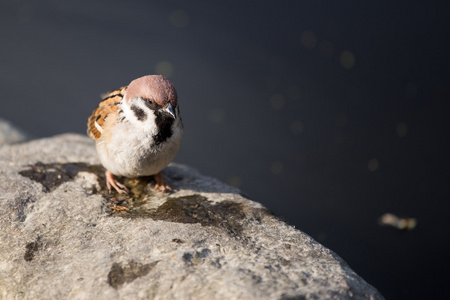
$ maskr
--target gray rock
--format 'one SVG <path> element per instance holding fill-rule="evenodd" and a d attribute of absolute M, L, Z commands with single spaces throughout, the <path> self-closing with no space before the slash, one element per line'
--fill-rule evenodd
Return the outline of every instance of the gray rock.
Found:
<path fill-rule="evenodd" d="M 152 178 L 128 179 L 124 182 L 131 188 L 130 197 L 106 193 L 103 172 L 99 165 L 92 140 L 79 135 L 67 134 L 16 145 L 4 145 L 0 150 L 0 299 L 383 299 L 379 292 L 360 277 L 338 256 L 303 233 L 277 219 L 258 203 L 246 199 L 238 190 L 205 176 L 186 166 L 174 164 L 165 169 L 164 176 L 175 192 L 167 195 L 152 191 Z"/>
<path fill-rule="evenodd" d="M 9 122 L 5 120 L 0 118 L 0 146 L 4 144 L 12 144 L 25 141 L 27 138 L 26 134 L 24 133 L 20 130 L 16 128 Z"/>

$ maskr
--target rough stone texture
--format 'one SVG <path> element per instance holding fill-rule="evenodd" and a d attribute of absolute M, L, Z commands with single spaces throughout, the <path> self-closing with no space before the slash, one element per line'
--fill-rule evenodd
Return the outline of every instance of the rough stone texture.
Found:
<path fill-rule="evenodd" d="M 183 165 L 174 164 L 164 170 L 164 176 L 175 191 L 171 194 L 154 193 L 151 188 L 154 184 L 151 178 L 124 181 L 132 189 L 129 197 L 105 192 L 104 178 L 91 139 L 79 135 L 68 134 L 15 145 L 5 145 L 0 148 L 0 299 L 384 299 L 377 291 L 351 270 L 343 260 L 305 234 L 277 219 L 259 204 L 247 199 L 237 190 Z"/>
<path fill-rule="evenodd" d="M 0 118 L 0 146 L 4 144 L 12 144 L 25 141 L 27 138 L 26 134 L 24 133 L 20 130 L 16 128 L 10 123 L 7 121 Z"/>

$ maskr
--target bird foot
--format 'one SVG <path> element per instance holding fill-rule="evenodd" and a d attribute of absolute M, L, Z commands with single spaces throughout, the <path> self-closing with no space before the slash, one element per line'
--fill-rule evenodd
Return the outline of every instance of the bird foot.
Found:
<path fill-rule="evenodd" d="M 106 178 L 106 182 L 109 192 L 110 194 L 112 186 L 119 194 L 128 194 L 128 190 L 127 187 L 116 180 L 115 180 L 114 176 L 111 172 L 107 171 L 105 172 Z"/>
<path fill-rule="evenodd" d="M 160 191 L 164 193 L 165 193 L 172 190 L 170 186 L 166 184 L 165 183 L 161 172 L 160 172 L 155 175 L 154 176 L 156 182 L 155 187 L 155 191 Z"/>

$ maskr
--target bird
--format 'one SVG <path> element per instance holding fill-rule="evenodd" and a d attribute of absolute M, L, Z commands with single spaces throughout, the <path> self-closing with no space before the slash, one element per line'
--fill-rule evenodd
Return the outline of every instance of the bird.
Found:
<path fill-rule="evenodd" d="M 146 75 L 134 80 L 128 85 L 112 91 L 106 94 L 88 119 L 87 127 L 87 134 L 95 140 L 97 154 L 101 163 L 105 169 L 106 182 L 109 192 L 113 188 L 120 194 L 128 193 L 128 188 L 114 177 L 121 176 L 129 178 L 153 175 L 156 182 L 155 191 L 167 192 L 171 190 L 170 186 L 165 183 L 161 172 L 175 157 L 179 150 L 183 134 L 183 125 L 179 109 L 177 92 L 172 83 L 165 77 L 161 75 Z"/>

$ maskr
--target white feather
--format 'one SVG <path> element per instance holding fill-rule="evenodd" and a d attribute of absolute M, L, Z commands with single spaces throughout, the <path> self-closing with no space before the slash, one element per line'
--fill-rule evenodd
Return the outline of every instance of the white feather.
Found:
<path fill-rule="evenodd" d="M 97 122 L 96 120 L 95 122 L 95 126 L 100 133 L 103 133 L 103 129 L 101 127 Z"/>

